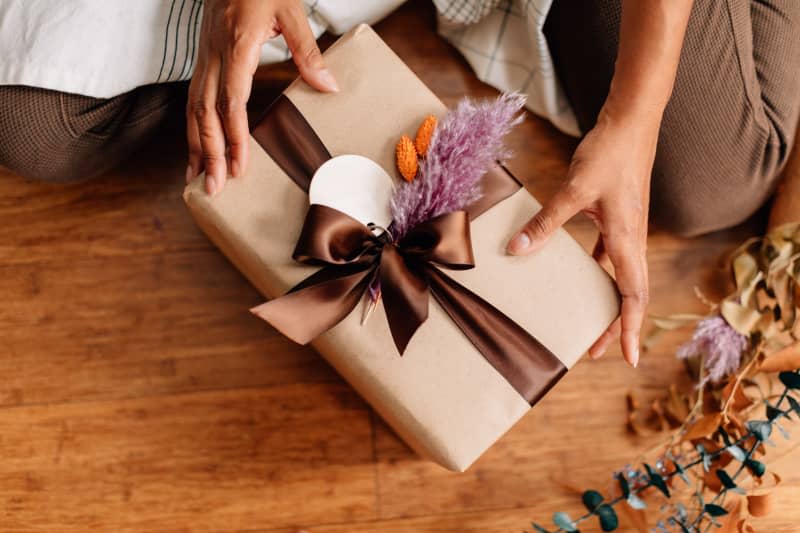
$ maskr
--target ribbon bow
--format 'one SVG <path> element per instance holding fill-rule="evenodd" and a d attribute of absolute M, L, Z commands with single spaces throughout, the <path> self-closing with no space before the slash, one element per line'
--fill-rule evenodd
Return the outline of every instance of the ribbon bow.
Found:
<path fill-rule="evenodd" d="M 325 266 L 292 289 L 285 296 L 255 307 L 252 311 L 297 343 L 306 344 L 341 321 L 354 309 L 376 277 L 380 279 L 382 296 L 391 334 L 398 350 L 402 355 L 416 330 L 428 317 L 428 293 L 438 295 L 444 291 L 442 282 L 456 283 L 440 271 L 436 265 L 455 270 L 474 268 L 467 212 L 460 211 L 440 216 L 413 229 L 398 243 L 391 242 L 386 233 L 377 237 L 366 225 L 335 209 L 317 204 L 310 206 L 293 258 L 301 263 Z"/>
<path fill-rule="evenodd" d="M 561 361 L 524 329 L 495 307 L 447 275 L 439 267 L 460 271 L 474 267 L 469 221 L 518 190 L 520 185 L 503 169 L 493 169 L 484 177 L 482 198 L 467 209 L 438 217 L 416 227 L 398 242 L 375 234 L 366 226 L 336 209 L 316 204 L 310 206 L 293 257 L 296 261 L 323 267 L 280 297 L 251 310 L 294 341 L 304 345 L 336 325 L 352 312 L 376 277 L 380 278 L 383 303 L 393 340 L 400 353 L 404 352 L 413 335 L 428 317 L 429 293 L 486 360 L 528 403 L 535 404 L 566 371 Z M 315 170 L 331 156 L 313 129 L 289 99 L 282 94 L 265 114 L 252 133 L 260 145 L 298 186 L 306 190 Z"/>

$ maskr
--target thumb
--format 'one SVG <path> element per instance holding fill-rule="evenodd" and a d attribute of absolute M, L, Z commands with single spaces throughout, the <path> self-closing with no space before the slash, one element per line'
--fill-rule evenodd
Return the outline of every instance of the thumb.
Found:
<path fill-rule="evenodd" d="M 560 189 L 556 194 L 534 217 L 530 219 L 510 241 L 507 246 L 507 252 L 512 255 L 527 255 L 541 248 L 555 231 L 562 226 L 580 210 L 581 206 L 576 199 L 577 195 L 571 191 L 572 187 L 568 185 Z"/>
<path fill-rule="evenodd" d="M 301 76 L 310 85 L 321 92 L 338 92 L 339 88 L 334 76 L 325 66 L 322 56 L 308 22 L 307 17 L 301 3 L 297 1 L 285 12 L 278 14 L 281 31 L 292 54 L 293 60 L 297 66 Z"/>

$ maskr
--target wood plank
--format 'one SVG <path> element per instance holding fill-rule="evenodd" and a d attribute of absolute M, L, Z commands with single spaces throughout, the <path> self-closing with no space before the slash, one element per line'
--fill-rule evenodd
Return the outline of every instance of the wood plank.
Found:
<path fill-rule="evenodd" d="M 195 227 L 181 201 L 186 150 L 179 117 L 121 169 L 90 183 L 55 187 L 29 183 L 0 170 L 0 386 L 0 530 L 12 532 L 155 531 L 204 531 L 293 533 L 302 526 L 312 533 L 520 531 L 533 519 L 545 521 L 555 510 L 580 511 L 579 499 L 559 481 L 606 489 L 613 469 L 633 460 L 652 440 L 632 437 L 624 431 L 625 393 L 632 388 L 644 397 L 659 393 L 670 381 L 685 379 L 672 354 L 686 332 L 668 335 L 634 372 L 623 363 L 616 347 L 600 362 L 584 361 L 466 474 L 451 474 L 418 458 L 381 423 L 357 397 L 312 350 L 292 344 L 246 312 L 261 298 Z M 724 253 L 759 228 L 752 224 L 700 239 L 682 240 L 654 230 L 649 239 L 653 314 L 705 309 L 691 289 L 696 284 L 713 296 L 724 292 L 716 266 Z M 497 92 L 478 81 L 455 51 L 435 35 L 431 3 L 411 0 L 376 29 L 432 90 L 452 105 L 462 96 L 491 97 Z M 542 200 L 549 198 L 561 183 L 575 143 L 542 120 L 530 116 L 509 138 L 516 155 L 509 168 Z M 755 523 L 761 532 L 797 531 L 800 467 L 796 451 L 769 465 L 784 476 L 773 515 Z M 295 67 L 286 63 L 258 71 L 251 109 L 260 109 L 297 75 Z M 590 221 L 578 215 L 567 228 L 586 249 L 597 235 Z"/>
<path fill-rule="evenodd" d="M 0 409 L 0 521 L 3 531 L 40 531 L 83 532 L 89 529 L 120 532 L 165 531 L 231 531 L 304 522 L 354 521 L 375 518 L 370 416 L 366 405 L 345 385 L 301 385 L 255 390 L 199 393 L 144 399 Z"/>
<path fill-rule="evenodd" d="M 338 377 L 312 349 L 293 344 L 247 311 L 263 299 L 216 250 L 200 250 L 182 253 L 146 254 L 118 260 L 102 257 L 53 260 L 45 264 L 0 264 L 0 292 L 4 297 L 4 305 L 0 307 L 0 373 L 6 377 L 0 383 L 0 406 L 151 395 L 178 391 L 233 388 L 294 382 L 339 381 Z"/>

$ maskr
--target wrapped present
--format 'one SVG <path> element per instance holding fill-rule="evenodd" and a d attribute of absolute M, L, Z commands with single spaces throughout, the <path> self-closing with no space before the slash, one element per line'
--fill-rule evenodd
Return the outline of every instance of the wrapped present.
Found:
<path fill-rule="evenodd" d="M 366 226 L 367 220 L 325 205 L 310 204 L 309 187 L 313 176 L 312 197 L 326 194 L 319 173 L 334 165 L 344 177 L 357 158 L 375 162 L 371 171 L 388 174 L 398 185 L 404 182 L 395 164 L 397 140 L 402 133 L 414 133 L 427 116 L 442 117 L 448 110 L 368 26 L 359 26 L 325 51 L 325 63 L 333 71 L 342 90 L 335 94 L 319 94 L 300 80 L 294 82 L 253 127 L 247 175 L 231 180 L 215 198 L 205 194 L 201 178 L 188 185 L 183 196 L 196 222 L 270 302 L 255 311 L 292 339 L 310 343 L 354 387 L 413 449 L 450 470 L 464 471 L 556 383 L 619 314 L 619 297 L 613 281 L 567 233 L 559 229 L 542 250 L 526 258 L 506 255 L 505 242 L 541 206 L 503 167 L 495 165 L 481 178 L 481 196 L 466 209 L 420 223 L 399 240 L 391 239 L 392 220 Z M 370 210 L 343 193 L 342 201 L 355 209 Z M 364 308 L 374 310 L 364 322 Z M 382 214 L 365 214 L 380 220 Z"/>

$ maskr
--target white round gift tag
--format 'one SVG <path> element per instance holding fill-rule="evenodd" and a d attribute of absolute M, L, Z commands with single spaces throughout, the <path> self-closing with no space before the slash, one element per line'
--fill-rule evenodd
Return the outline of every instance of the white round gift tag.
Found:
<path fill-rule="evenodd" d="M 331 158 L 319 167 L 312 178 L 309 188 L 309 200 L 311 204 L 319 204 L 334 208 L 365 224 L 372 223 L 383 228 L 389 227 L 391 220 L 390 201 L 393 188 L 393 180 L 382 167 L 370 159 L 359 155 L 341 155 Z"/>

